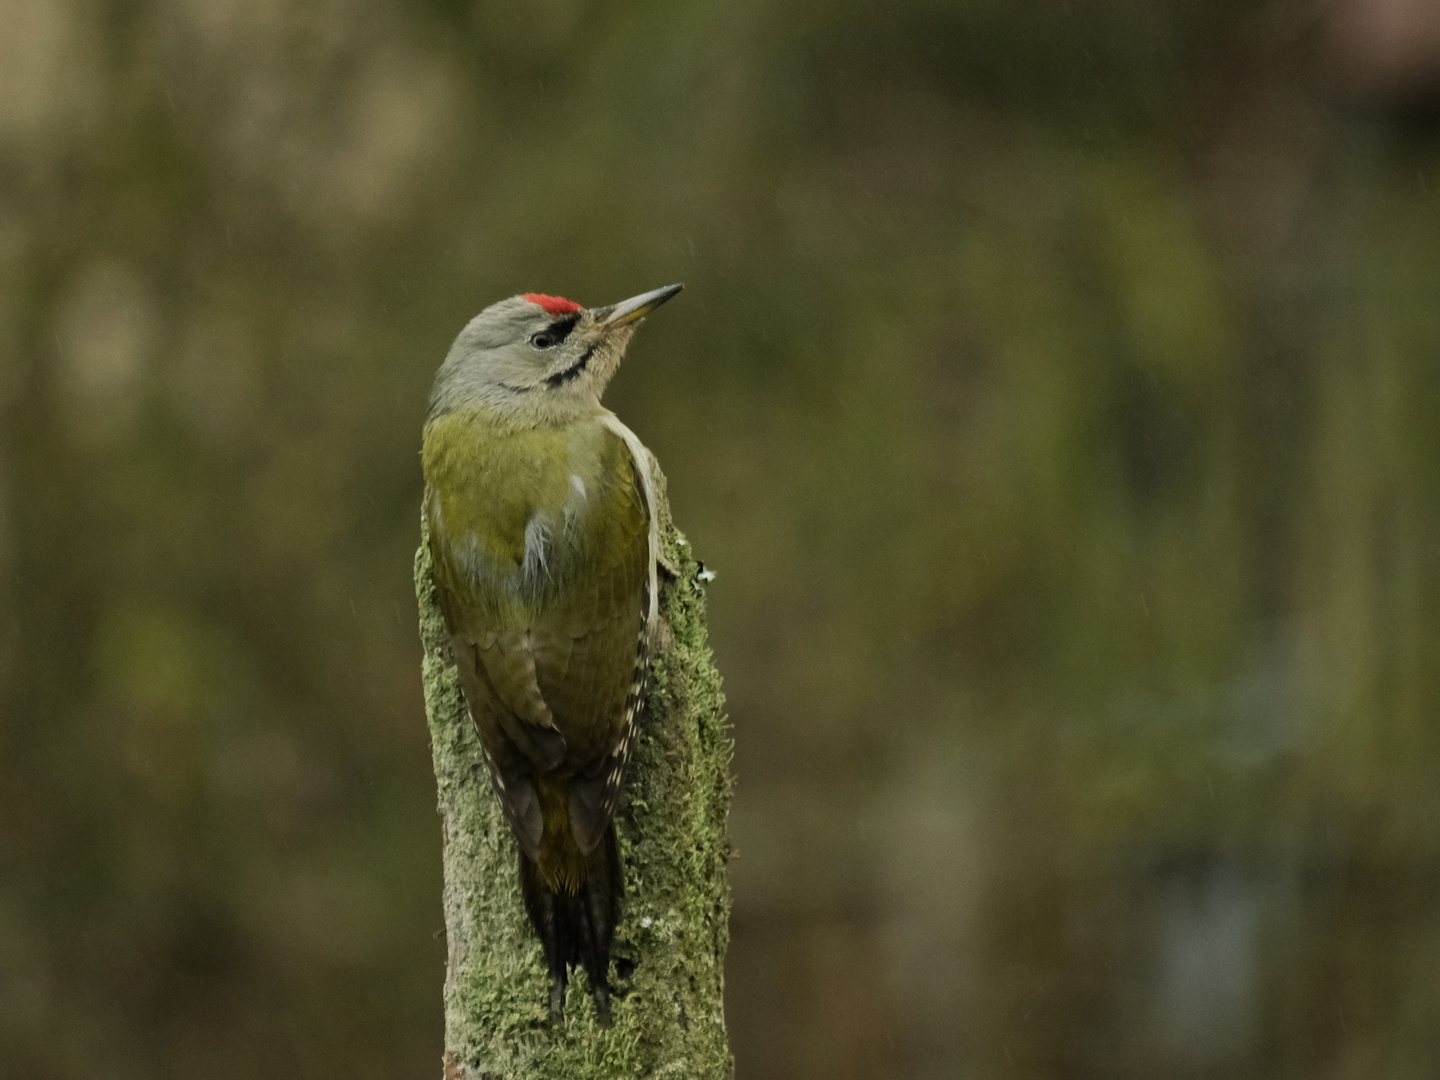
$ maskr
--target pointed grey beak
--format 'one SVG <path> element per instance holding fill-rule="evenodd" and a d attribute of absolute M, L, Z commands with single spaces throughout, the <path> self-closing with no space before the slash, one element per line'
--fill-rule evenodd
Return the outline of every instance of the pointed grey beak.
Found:
<path fill-rule="evenodd" d="M 673 284 L 641 294 L 606 308 L 597 309 L 594 314 L 598 325 L 608 328 L 618 327 L 638 320 L 683 290 L 683 284 Z"/>

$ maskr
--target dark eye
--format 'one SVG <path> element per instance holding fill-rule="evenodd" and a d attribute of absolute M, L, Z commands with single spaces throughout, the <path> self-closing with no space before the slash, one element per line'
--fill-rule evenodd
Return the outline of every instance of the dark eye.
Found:
<path fill-rule="evenodd" d="M 542 331 L 534 335 L 530 338 L 530 342 L 535 348 L 544 350 L 552 347 L 556 344 L 558 340 L 557 336 L 547 331 Z"/>

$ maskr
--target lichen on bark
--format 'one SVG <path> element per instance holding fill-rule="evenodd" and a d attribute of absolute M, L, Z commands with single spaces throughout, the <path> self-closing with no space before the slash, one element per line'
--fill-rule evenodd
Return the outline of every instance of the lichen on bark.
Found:
<path fill-rule="evenodd" d="M 446 1080 L 603 1080 L 644 1077 L 719 1080 L 734 1076 L 723 1015 L 723 963 L 728 941 L 729 891 L 725 872 L 732 744 L 719 677 L 707 648 L 702 568 L 671 521 L 664 478 L 652 457 L 661 534 L 660 617 L 635 752 L 616 819 L 625 869 L 626 897 L 613 948 L 612 982 L 618 992 L 612 1028 L 597 1025 L 583 971 L 572 974 L 563 1027 L 548 1027 L 548 983 L 540 943 L 524 915 L 517 878 L 518 850 L 486 775 L 477 738 L 461 694 L 442 616 L 436 604 L 425 526 L 414 566 L 423 649 L 423 683 L 443 831 L 444 909 L 449 951 L 444 986 Z"/>

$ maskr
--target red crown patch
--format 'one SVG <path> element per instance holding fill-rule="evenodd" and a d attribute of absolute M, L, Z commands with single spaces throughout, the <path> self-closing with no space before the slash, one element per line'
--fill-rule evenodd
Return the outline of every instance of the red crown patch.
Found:
<path fill-rule="evenodd" d="M 559 316 L 576 312 L 582 310 L 582 305 L 561 297 L 536 293 L 527 293 L 522 295 L 522 299 L 539 306 L 551 315 Z"/>

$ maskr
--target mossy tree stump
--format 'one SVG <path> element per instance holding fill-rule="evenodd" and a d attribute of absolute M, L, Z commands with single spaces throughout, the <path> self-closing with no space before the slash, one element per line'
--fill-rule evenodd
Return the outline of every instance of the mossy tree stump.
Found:
<path fill-rule="evenodd" d="M 729 891 L 725 876 L 732 740 L 724 716 L 720 680 L 707 647 L 702 569 L 671 520 L 663 476 L 652 460 L 661 530 L 661 613 L 636 747 L 616 820 L 625 867 L 626 897 L 613 948 L 614 1022 L 609 1029 L 597 1025 L 583 971 L 572 974 L 563 1027 L 548 1027 L 548 981 L 541 946 L 523 911 L 517 876 L 518 849 L 490 785 L 451 659 L 445 624 L 435 599 L 425 527 L 414 569 L 424 650 L 423 681 L 443 832 L 444 908 L 449 950 L 445 983 L 445 1080 L 600 1080 L 669 1077 L 702 1080 L 734 1076 L 723 1015 L 723 961 L 728 942 Z"/>

